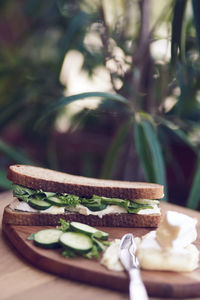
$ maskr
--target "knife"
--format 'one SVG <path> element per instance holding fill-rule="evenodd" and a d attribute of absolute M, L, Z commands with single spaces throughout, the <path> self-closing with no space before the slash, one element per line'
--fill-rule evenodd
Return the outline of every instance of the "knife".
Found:
<path fill-rule="evenodd" d="M 147 300 L 148 296 L 144 285 L 141 278 L 139 266 L 139 262 L 137 258 L 135 253 L 136 251 L 136 246 L 133 235 L 128 233 L 123 236 L 120 243 L 119 250 L 119 257 L 121 262 L 128 273 L 129 275 L 130 280 L 129 287 L 129 292 L 130 300 Z"/>

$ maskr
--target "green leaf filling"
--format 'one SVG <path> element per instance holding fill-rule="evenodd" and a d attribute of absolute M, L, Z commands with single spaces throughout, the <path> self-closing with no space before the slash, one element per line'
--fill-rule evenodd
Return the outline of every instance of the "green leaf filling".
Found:
<path fill-rule="evenodd" d="M 69 207 L 75 207 L 80 204 L 84 205 L 92 211 L 100 211 L 104 209 L 109 205 L 116 205 L 125 209 L 129 213 L 136 213 L 143 209 L 152 209 L 153 206 L 145 204 L 136 203 L 133 201 L 126 200 L 115 198 L 110 198 L 101 196 L 93 195 L 93 197 L 89 199 L 80 197 L 75 195 L 71 195 L 63 193 L 45 192 L 41 190 L 36 190 L 30 189 L 19 185 L 13 184 L 13 195 L 19 199 L 24 201 L 28 203 L 32 199 L 44 200 L 48 200 L 48 198 L 55 197 L 59 199 L 64 206 Z"/>
<path fill-rule="evenodd" d="M 30 198 L 35 192 L 34 190 L 14 184 L 13 186 L 12 184 L 13 191 L 13 195 L 18 198 L 26 202 L 30 201 L 29 200 L 29 196 Z"/>

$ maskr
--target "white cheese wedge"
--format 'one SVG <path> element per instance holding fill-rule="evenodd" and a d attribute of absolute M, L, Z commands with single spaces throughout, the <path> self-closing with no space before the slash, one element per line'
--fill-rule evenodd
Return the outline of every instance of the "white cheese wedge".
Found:
<path fill-rule="evenodd" d="M 164 248 L 186 247 L 188 245 L 195 241 L 197 237 L 197 229 L 196 231 L 197 220 L 186 215 L 175 211 L 168 211 L 165 215 L 163 220 L 156 232 L 156 238 L 160 245 Z"/>
<path fill-rule="evenodd" d="M 101 260 L 100 263 L 110 270 L 117 271 L 123 271 L 123 267 L 119 259 L 118 253 L 119 251 L 120 239 L 115 239 L 105 251 Z"/>
<path fill-rule="evenodd" d="M 152 231 L 147 234 L 140 239 L 136 239 L 137 243 L 137 249 L 136 253 L 140 263 L 141 268 L 145 269 L 154 270 L 164 270 L 182 272 L 187 272 L 192 271 L 198 267 L 199 256 L 199 252 L 195 245 L 191 244 L 196 240 L 197 236 L 197 232 L 196 228 L 197 220 L 186 215 L 173 211 L 168 211 L 165 216 L 160 226 L 156 231 Z"/>
<path fill-rule="evenodd" d="M 171 271 L 182 272 L 188 272 L 192 271 L 198 267 L 199 252 L 195 245 L 190 244 L 185 247 L 180 247 L 164 249 L 161 247 L 156 239 L 156 231 L 153 231 L 142 237 L 137 249 L 136 254 L 139 260 L 141 268 L 151 270 Z"/>
<path fill-rule="evenodd" d="M 163 221 L 157 231 L 152 231 L 140 238 L 135 236 L 135 240 L 137 247 L 136 253 L 141 269 L 165 271 L 186 272 L 190 272 L 194 270 L 198 267 L 199 257 L 199 252 L 196 246 L 191 243 L 196 239 L 196 228 L 197 220 L 176 212 L 168 211 Z M 112 270 L 121 270 L 123 267 L 120 262 L 118 253 L 120 242 L 118 239 L 107 249 L 103 256 L 101 263 L 109 269 Z M 157 239 L 157 235 L 162 242 L 161 244 Z M 192 233 L 190 237 L 189 231 Z M 167 241 L 164 242 L 166 237 Z"/>

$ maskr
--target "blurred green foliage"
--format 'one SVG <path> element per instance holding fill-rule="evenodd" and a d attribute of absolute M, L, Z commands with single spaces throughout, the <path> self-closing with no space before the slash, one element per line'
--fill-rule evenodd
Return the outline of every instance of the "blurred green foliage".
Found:
<path fill-rule="evenodd" d="M 167 192 L 181 204 L 182 196 L 186 206 L 198 208 L 200 189 L 199 180 L 200 166 L 199 162 L 200 76 L 199 52 L 200 46 L 200 2 L 196 0 L 175 0 L 158 2 L 153 0 L 117 0 L 103 1 L 75 0 L 71 1 L 59 0 L 40 1 L 36 0 L 18 1 L 3 0 L 0 5 L 0 32 L 1 40 L 0 57 L 0 153 L 0 165 L 3 174 L 0 186 L 7 189 L 8 183 L 5 179 L 6 167 L 12 162 L 38 164 L 53 168 L 62 169 L 53 137 L 56 122 L 68 104 L 80 100 L 99 98 L 103 100 L 97 110 L 83 110 L 72 118 L 72 126 L 78 121 L 83 130 L 93 130 L 94 122 L 102 128 L 115 127 L 114 134 L 102 166 L 101 176 L 105 178 L 112 177 L 119 179 L 141 179 L 164 184 L 167 198 Z M 61 85 L 59 78 L 64 56 L 74 49 L 83 55 L 82 69 L 92 78 L 99 66 L 105 68 L 109 75 L 110 91 L 97 91 L 68 96 L 62 95 L 70 88 Z M 171 44 L 171 57 L 164 55 L 159 58 L 159 41 L 165 42 L 165 47 Z M 23 140 L 27 139 L 31 144 L 28 149 L 22 149 L 24 145 L 19 138 L 10 139 L 10 132 L 21 132 Z M 39 155 L 34 156 L 30 150 L 33 142 L 38 146 Z M 96 36 L 98 44 L 87 42 L 89 35 Z M 117 125 L 113 117 L 115 112 L 119 121 Z M 87 157 L 87 170 L 92 166 Z M 188 187 L 181 191 L 182 186 Z M 157 49 L 155 54 L 152 47 Z"/>

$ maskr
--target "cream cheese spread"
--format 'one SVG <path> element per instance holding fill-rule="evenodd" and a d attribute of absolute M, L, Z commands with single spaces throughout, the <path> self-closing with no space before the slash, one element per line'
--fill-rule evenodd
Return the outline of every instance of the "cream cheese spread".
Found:
<path fill-rule="evenodd" d="M 65 211 L 64 207 L 52 206 L 45 210 L 37 210 L 33 208 L 27 203 L 23 201 L 19 201 L 17 198 L 10 204 L 10 208 L 15 210 L 27 212 L 31 212 L 36 213 L 34 212 L 41 213 L 59 214 L 63 214 Z"/>
<path fill-rule="evenodd" d="M 156 205 L 150 205 L 154 208 L 150 209 L 144 209 L 140 210 L 137 214 L 144 215 L 159 214 L 162 212 L 160 212 L 160 208 Z"/>
<path fill-rule="evenodd" d="M 123 271 L 123 267 L 118 257 L 119 246 L 120 244 L 120 239 L 115 239 L 115 240 L 111 242 L 110 246 L 106 249 L 104 253 L 100 263 L 110 270 L 119 271 Z"/>
<path fill-rule="evenodd" d="M 14 202 L 11 204 L 11 208 L 17 210 L 27 212 L 33 212 L 59 214 L 70 212 L 73 212 L 81 214 L 86 216 L 91 215 L 95 215 L 101 218 L 105 215 L 110 214 L 118 214 L 127 213 L 126 209 L 123 208 L 117 205 L 109 205 L 104 209 L 100 211 L 92 211 L 85 206 L 84 206 L 80 204 L 75 207 L 64 207 L 52 206 L 49 208 L 45 210 L 37 210 L 29 206 L 28 203 L 24 202 L 25 201 L 20 201 L 16 198 Z M 160 208 L 156 205 L 158 204 L 152 204 L 150 205 L 154 208 L 150 209 L 141 209 L 141 210 L 136 213 L 142 215 L 160 214 Z"/>
<path fill-rule="evenodd" d="M 107 208 L 104 209 L 100 211 L 92 211 L 86 207 L 82 205 L 78 205 L 74 208 L 68 208 L 66 209 L 72 212 L 77 212 L 84 215 L 88 216 L 89 215 L 95 215 L 101 218 L 105 215 L 110 214 L 116 214 L 127 213 L 127 212 L 124 208 L 120 207 L 117 205 L 108 205 Z M 140 210 L 137 214 L 145 215 L 144 214 L 148 215 L 153 214 L 160 214 L 160 210 L 158 206 L 156 205 L 151 205 L 154 207 L 151 209 L 146 209 Z"/>
<path fill-rule="evenodd" d="M 88 216 L 89 215 L 95 215 L 99 217 L 100 218 L 102 218 L 104 215 L 109 214 L 127 213 L 127 211 L 123 208 L 116 205 L 108 205 L 107 208 L 104 209 L 100 211 L 92 211 L 90 210 L 86 207 L 82 205 L 78 205 L 74 208 L 72 208 L 66 209 L 75 212 L 77 212 L 84 215 Z"/>

